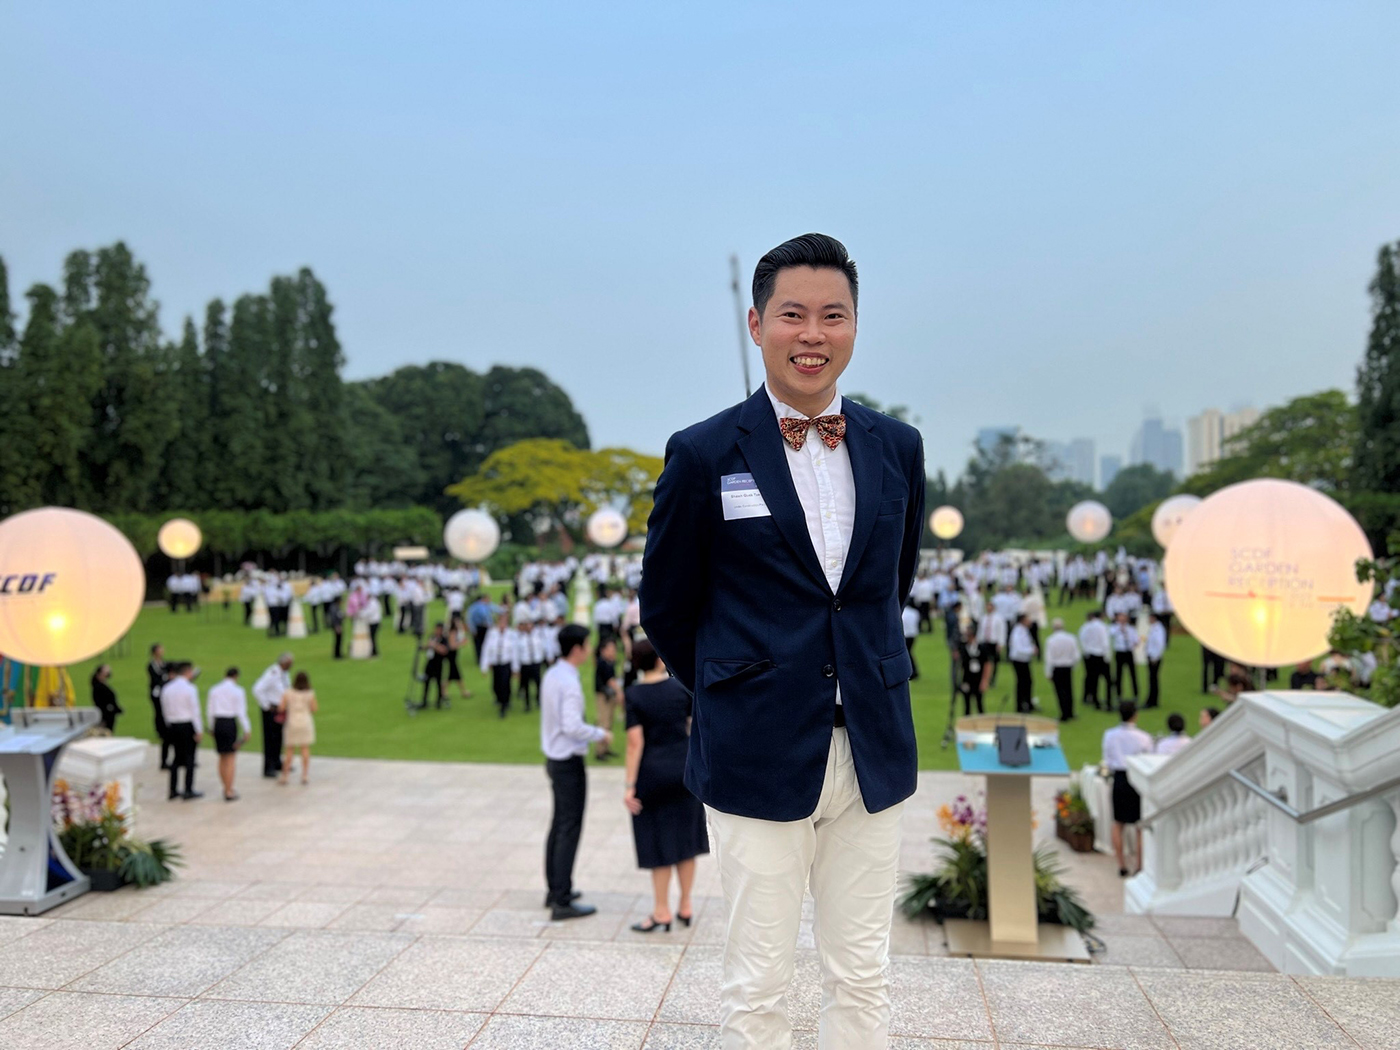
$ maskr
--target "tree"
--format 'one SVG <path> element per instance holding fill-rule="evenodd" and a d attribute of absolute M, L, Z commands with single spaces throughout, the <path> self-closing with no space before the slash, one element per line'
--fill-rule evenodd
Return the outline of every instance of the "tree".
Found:
<path fill-rule="evenodd" d="M 406 507 L 421 498 L 424 487 L 424 477 L 417 450 L 405 437 L 401 420 L 375 400 L 364 383 L 346 384 L 344 392 L 342 429 L 345 443 L 345 486 L 342 494 L 348 507 Z"/>
<path fill-rule="evenodd" d="M 541 372 L 532 368 L 513 368 L 497 365 L 483 377 L 485 415 L 477 442 L 478 451 L 484 456 L 527 438 L 554 438 L 568 442 L 581 449 L 589 449 L 590 443 L 587 427 L 566 393 Z"/>
<path fill-rule="evenodd" d="M 1356 480 L 1358 489 L 1379 493 L 1400 492 L 1400 272 L 1400 243 L 1383 245 L 1378 254 L 1377 272 L 1369 287 L 1372 307 L 1372 327 L 1365 354 L 1357 374 L 1359 430 L 1355 459 Z"/>
<path fill-rule="evenodd" d="M 201 355 L 197 330 L 191 318 L 186 318 L 180 344 L 168 350 L 174 367 L 165 384 L 166 403 L 179 421 L 179 430 L 166 451 L 158 485 L 157 507 L 201 507 L 205 502 L 204 487 L 211 460 L 211 449 L 208 442 L 208 428 L 212 413 L 209 378 L 205 358 Z"/>
<path fill-rule="evenodd" d="M 1121 470 L 1103 492 L 1103 501 L 1116 520 L 1124 519 L 1148 504 L 1161 501 L 1176 488 L 1176 480 L 1171 472 L 1159 470 L 1150 464 L 1143 463 L 1130 466 Z"/>
<path fill-rule="evenodd" d="M 919 422 L 919 418 L 912 415 L 910 407 L 903 404 L 884 406 L 877 400 L 864 394 L 852 394 L 843 396 L 877 412 L 885 414 L 901 422 L 915 425 Z"/>
<path fill-rule="evenodd" d="M 245 294 L 235 301 L 226 333 L 222 326 L 223 304 L 211 303 L 206 318 L 206 340 L 211 358 L 211 378 L 215 401 L 213 426 L 221 456 L 228 469 L 217 472 L 211 480 L 215 493 L 214 505 L 225 508 L 252 508 L 266 504 L 270 495 L 267 485 L 264 443 L 267 427 L 267 407 L 265 403 L 265 361 L 270 352 L 270 307 L 265 297 Z"/>
<path fill-rule="evenodd" d="M 3 257 L 0 257 L 0 371 L 10 364 L 13 356 L 15 335 L 14 316 L 11 306 L 8 281 L 8 272 Z"/>

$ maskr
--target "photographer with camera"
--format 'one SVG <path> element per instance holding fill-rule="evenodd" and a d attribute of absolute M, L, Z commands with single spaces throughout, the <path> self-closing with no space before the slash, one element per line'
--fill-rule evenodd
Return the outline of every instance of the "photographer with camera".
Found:
<path fill-rule="evenodd" d="M 445 631 L 445 625 L 439 621 L 434 626 L 432 635 L 421 645 L 421 651 L 428 653 L 424 673 L 422 699 L 418 706 L 418 710 L 427 709 L 430 686 L 436 686 L 436 706 L 440 709 L 445 706 L 443 691 L 443 677 L 449 646 Z"/>

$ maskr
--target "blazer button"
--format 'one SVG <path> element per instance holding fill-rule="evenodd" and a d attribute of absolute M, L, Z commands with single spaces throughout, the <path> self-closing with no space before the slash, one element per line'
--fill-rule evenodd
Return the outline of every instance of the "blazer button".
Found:
<path fill-rule="evenodd" d="M 835 669 L 833 665 L 827 664 L 822 669 L 823 676 L 829 678 L 834 677 L 835 673 Z"/>
<path fill-rule="evenodd" d="M 838 612 L 841 610 L 842 606 L 841 600 L 838 598 L 834 598 L 832 604 L 833 610 Z"/>

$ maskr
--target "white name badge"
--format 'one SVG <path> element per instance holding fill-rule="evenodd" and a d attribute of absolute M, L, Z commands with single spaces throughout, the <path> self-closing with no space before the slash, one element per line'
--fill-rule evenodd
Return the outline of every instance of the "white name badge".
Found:
<path fill-rule="evenodd" d="M 722 476 L 720 492 L 724 519 L 729 520 L 758 517 L 772 516 L 751 473 L 742 473 Z"/>

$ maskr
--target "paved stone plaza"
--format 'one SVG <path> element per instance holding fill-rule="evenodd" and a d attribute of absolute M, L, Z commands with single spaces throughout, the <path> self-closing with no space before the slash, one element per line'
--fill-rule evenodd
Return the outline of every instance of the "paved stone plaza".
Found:
<path fill-rule="evenodd" d="M 313 785 L 282 787 L 259 777 L 260 756 L 240 757 L 241 802 L 219 800 L 211 755 L 200 769 L 205 800 L 166 803 L 163 778 L 152 768 L 142 778 L 138 832 L 181 842 L 189 864 L 178 881 L 151 891 L 92 894 L 37 919 L 0 918 L 0 1049 L 329 1050 L 333 1048 L 519 1050 L 696 1050 L 718 1046 L 716 1014 L 721 926 L 715 865 L 701 861 L 694 927 L 643 936 L 627 930 L 650 909 L 649 879 L 635 868 L 618 767 L 590 770 L 591 802 L 576 876 L 598 916 L 552 925 L 542 907 L 541 855 L 550 806 L 543 768 L 313 759 Z M 1294 978 L 1267 972 L 1268 964 L 1227 920 L 1123 917 L 1120 884 L 1111 858 L 1064 853 L 1072 877 L 1100 918 L 1106 950 L 1095 967 L 948 959 L 938 925 L 897 920 L 893 941 L 893 1048 L 903 1050 L 1077 1047 L 1202 1049 L 1400 1047 L 1400 982 Z M 955 774 L 924 774 L 906 813 L 904 870 L 928 869 L 937 806 L 976 784 Z M 810 927 L 804 925 L 790 1008 L 803 1050 L 814 1050 L 819 991 Z M 1040 836 L 1049 840 L 1050 798 L 1059 784 L 1036 782 Z"/>

